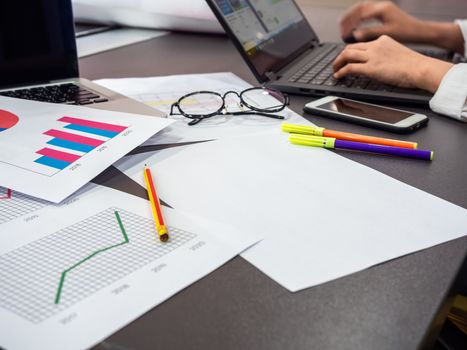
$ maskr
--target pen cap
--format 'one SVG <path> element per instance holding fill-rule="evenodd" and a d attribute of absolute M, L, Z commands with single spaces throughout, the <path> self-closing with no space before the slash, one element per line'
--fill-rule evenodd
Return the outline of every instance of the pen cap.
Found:
<path fill-rule="evenodd" d="M 316 147 L 330 148 L 334 148 L 335 143 L 336 139 L 332 138 L 323 137 L 307 135 L 299 134 L 290 134 L 289 139 L 290 142 L 294 144 Z"/>
<path fill-rule="evenodd" d="M 302 125 L 287 123 L 282 123 L 282 131 L 291 133 L 302 134 L 318 136 L 323 136 L 324 128 L 314 126 L 306 125 Z"/>

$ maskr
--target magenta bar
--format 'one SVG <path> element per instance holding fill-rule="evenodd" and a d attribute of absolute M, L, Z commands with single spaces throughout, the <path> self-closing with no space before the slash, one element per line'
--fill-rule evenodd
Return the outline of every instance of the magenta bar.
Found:
<path fill-rule="evenodd" d="M 72 163 L 79 159 L 82 156 L 78 155 L 69 153 L 56 150 L 48 148 L 44 148 L 40 150 L 35 153 L 52 158 L 60 160 L 67 162 Z"/>
<path fill-rule="evenodd" d="M 52 129 L 48 131 L 43 134 L 46 135 L 58 138 L 64 140 L 78 143 L 96 147 L 101 145 L 106 142 L 105 141 L 73 134 L 57 130 Z"/>
<path fill-rule="evenodd" d="M 11 189 L 6 189 L 6 195 L 2 195 L 0 196 L 0 200 L 5 199 L 11 199 L 11 193 L 12 193 Z"/>
<path fill-rule="evenodd" d="M 68 117 L 67 118 L 66 116 L 61 118 L 57 121 L 74 124 L 82 126 L 90 127 L 98 129 L 116 132 L 120 133 L 121 132 L 128 128 L 127 127 L 116 125 L 106 123 L 96 122 L 78 118 Z"/>

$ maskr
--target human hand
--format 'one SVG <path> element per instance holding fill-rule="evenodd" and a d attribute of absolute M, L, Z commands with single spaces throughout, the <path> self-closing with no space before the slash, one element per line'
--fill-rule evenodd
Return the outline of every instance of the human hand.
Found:
<path fill-rule="evenodd" d="M 389 1 L 379 2 L 363 1 L 352 6 L 340 20 L 340 27 L 342 38 L 345 40 L 353 36 L 358 41 L 367 41 L 375 39 L 382 35 L 388 35 L 401 42 L 415 42 L 419 40 L 420 32 L 423 26 L 423 22 L 403 11 L 393 3 Z M 362 22 L 371 19 L 376 19 L 382 22 L 382 25 L 378 25 L 366 28 L 358 28 Z"/>
<path fill-rule="evenodd" d="M 342 38 L 346 40 L 353 37 L 356 41 L 361 42 L 373 40 L 382 35 L 387 35 L 400 42 L 434 45 L 448 50 L 464 54 L 464 39 L 459 26 L 455 23 L 449 23 L 426 21 L 420 20 L 406 13 L 393 3 L 389 1 L 380 2 L 364 1 L 356 4 L 347 11 L 340 21 L 340 27 Z M 371 19 L 378 19 L 382 24 L 365 28 L 360 27 L 361 23 Z"/>
<path fill-rule="evenodd" d="M 340 79 L 349 74 L 356 75 L 363 75 L 391 85 L 408 88 L 420 88 L 434 93 L 437 89 L 442 79 L 453 64 L 425 56 L 410 49 L 400 44 L 388 36 L 384 35 L 373 42 L 352 44 L 347 46 L 336 59 L 333 64 L 334 76 L 336 79 Z"/>

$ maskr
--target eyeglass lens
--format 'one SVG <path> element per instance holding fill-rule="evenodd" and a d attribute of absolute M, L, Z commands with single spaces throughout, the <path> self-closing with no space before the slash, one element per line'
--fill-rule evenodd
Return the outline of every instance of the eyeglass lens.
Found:
<path fill-rule="evenodd" d="M 284 95 L 278 91 L 270 89 L 264 88 L 257 88 L 253 89 L 245 90 L 241 95 L 242 100 L 251 108 L 258 110 L 265 111 L 276 111 L 284 106 L 286 102 Z"/>
<path fill-rule="evenodd" d="M 224 103 L 223 98 L 216 94 L 208 92 L 202 92 L 190 95 L 189 95 L 179 101 L 179 107 L 182 112 L 189 115 L 196 116 L 200 116 L 212 114 L 217 112 L 223 107 Z"/>

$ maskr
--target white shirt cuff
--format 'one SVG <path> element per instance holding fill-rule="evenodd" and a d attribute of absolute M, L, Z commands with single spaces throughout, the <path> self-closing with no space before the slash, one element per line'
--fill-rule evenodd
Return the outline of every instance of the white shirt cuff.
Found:
<path fill-rule="evenodd" d="M 464 40 L 464 47 L 465 53 L 464 51 L 464 56 L 467 57 L 467 20 L 463 20 L 459 19 L 455 21 L 459 26 L 461 30 Z"/>
<path fill-rule="evenodd" d="M 459 120 L 467 123 L 467 63 L 463 63 L 456 65 L 449 70 L 443 78 L 439 87 L 434 96 L 430 101 L 430 108 L 436 112 Z"/>

